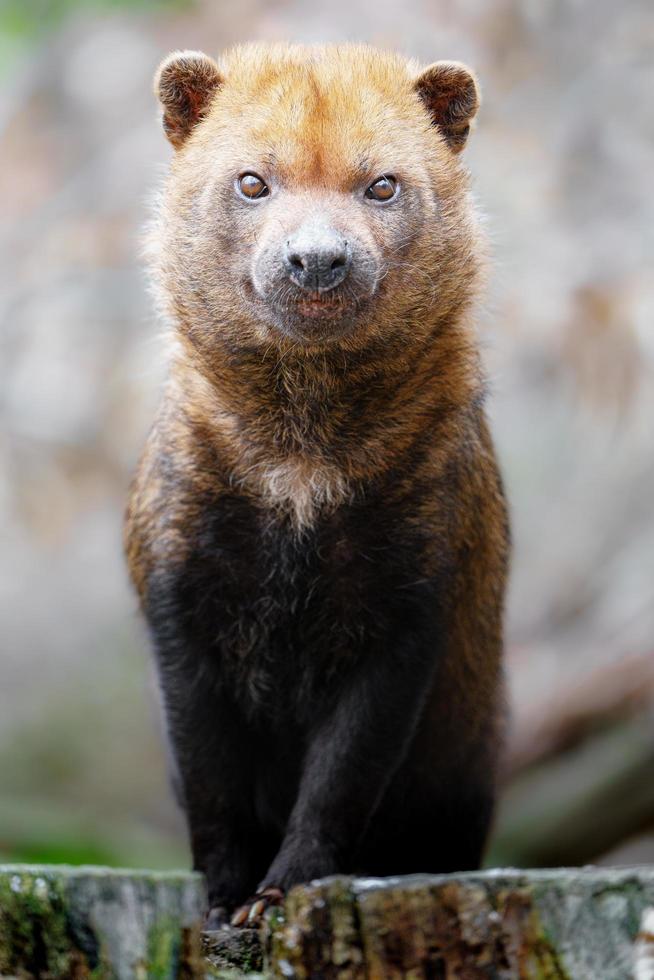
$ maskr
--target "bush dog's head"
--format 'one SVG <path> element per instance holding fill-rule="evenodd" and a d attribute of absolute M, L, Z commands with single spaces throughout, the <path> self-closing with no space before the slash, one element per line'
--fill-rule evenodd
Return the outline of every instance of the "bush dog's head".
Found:
<path fill-rule="evenodd" d="M 359 346 L 374 337 L 418 341 L 470 304 L 478 265 L 478 234 L 459 157 L 480 101 L 474 74 L 457 62 L 437 62 L 423 69 L 400 57 L 362 46 L 254 46 L 237 47 L 218 64 L 200 52 L 173 53 L 161 64 L 154 87 L 162 105 L 164 129 L 176 152 L 163 206 L 158 269 L 166 304 L 183 333 L 202 354 L 213 355 L 220 349 L 262 345 Z"/>

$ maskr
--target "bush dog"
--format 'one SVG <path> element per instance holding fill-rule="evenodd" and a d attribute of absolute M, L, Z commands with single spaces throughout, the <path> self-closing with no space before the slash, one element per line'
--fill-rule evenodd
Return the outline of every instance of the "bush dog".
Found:
<path fill-rule="evenodd" d="M 460 156 L 480 101 L 475 76 L 459 62 L 436 62 L 427 68 L 366 46 L 249 46 L 235 48 L 219 64 L 200 52 L 175 52 L 161 64 L 155 80 L 165 132 L 176 150 L 152 238 L 153 277 L 170 330 L 170 368 L 159 410 L 133 484 L 126 522 L 128 564 L 152 635 L 179 790 L 188 822 L 194 865 L 208 877 L 210 927 L 255 921 L 294 884 L 334 873 L 396 874 L 478 868 L 493 809 L 502 723 L 501 640 L 508 534 L 503 494 L 483 408 L 484 387 L 472 322 L 483 269 L 483 243 Z"/>

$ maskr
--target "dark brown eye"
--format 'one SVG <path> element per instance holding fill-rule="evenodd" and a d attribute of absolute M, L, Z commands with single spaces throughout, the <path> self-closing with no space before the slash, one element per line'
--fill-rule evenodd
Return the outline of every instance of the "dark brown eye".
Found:
<path fill-rule="evenodd" d="M 269 193 L 269 189 L 265 182 L 255 174 L 251 173 L 246 173 L 237 180 L 238 188 L 242 195 L 251 200 L 267 196 Z"/>
<path fill-rule="evenodd" d="M 395 196 L 397 189 L 397 182 L 395 178 L 391 176 L 382 176 L 369 186 L 365 193 L 367 198 L 383 202 L 389 201 Z"/>

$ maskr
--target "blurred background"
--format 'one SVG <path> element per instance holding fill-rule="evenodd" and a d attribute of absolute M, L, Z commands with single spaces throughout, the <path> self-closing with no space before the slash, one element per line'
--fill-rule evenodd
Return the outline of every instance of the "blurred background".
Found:
<path fill-rule="evenodd" d="M 121 556 L 121 520 L 128 482 L 152 415 L 163 370 L 157 332 L 139 252 L 149 202 L 170 157 L 151 92 L 153 69 L 170 49 L 190 47 L 213 53 L 246 39 L 324 40 L 363 39 L 429 60 L 462 59 L 478 69 L 485 101 L 466 155 L 493 242 L 494 268 L 480 332 L 493 393 L 490 410 L 511 504 L 515 543 L 508 620 L 507 662 L 512 709 L 503 798 L 488 862 L 527 865 L 654 860 L 654 104 L 654 8 L 649 0 L 403 0 L 337 0 L 312 6 L 297 0 L 141 0 L 0 0 L 0 860 L 90 861 L 135 866 L 184 866 L 188 861 L 182 826 L 168 790 L 145 637 Z"/>

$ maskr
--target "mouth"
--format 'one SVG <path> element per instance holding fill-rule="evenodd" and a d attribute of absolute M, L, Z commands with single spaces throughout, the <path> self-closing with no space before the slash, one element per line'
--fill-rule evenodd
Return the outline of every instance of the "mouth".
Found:
<path fill-rule="evenodd" d="M 339 319 L 351 311 L 353 304 L 345 302 L 342 297 L 327 295 L 317 292 L 300 296 L 289 304 L 289 311 L 296 310 L 302 316 L 313 320 L 330 319 L 328 320 Z"/>
<path fill-rule="evenodd" d="M 246 285 L 246 295 L 250 295 L 260 310 L 265 307 L 265 319 L 279 332 L 296 341 L 307 343 L 330 343 L 346 336 L 355 330 L 372 297 L 372 292 L 362 291 L 358 294 L 352 289 L 337 288 L 329 291 L 307 291 L 296 288 L 278 291 L 260 287 L 256 280 Z"/>
<path fill-rule="evenodd" d="M 293 341 L 305 344 L 328 344 L 347 336 L 356 328 L 362 304 L 339 298 L 328 298 L 319 294 L 307 294 L 288 299 L 282 304 L 270 304 L 269 311 L 273 323 L 277 330 Z"/>

